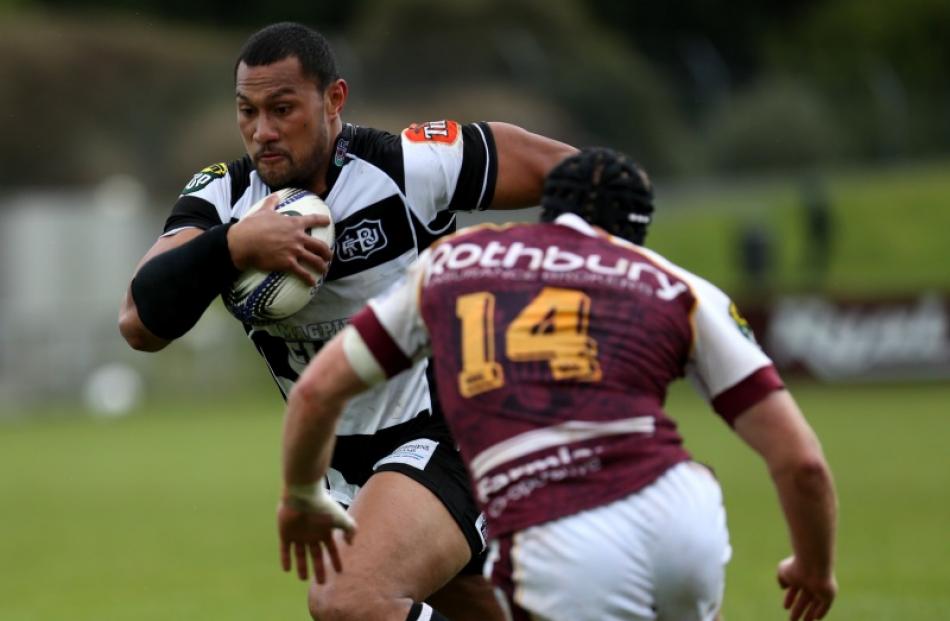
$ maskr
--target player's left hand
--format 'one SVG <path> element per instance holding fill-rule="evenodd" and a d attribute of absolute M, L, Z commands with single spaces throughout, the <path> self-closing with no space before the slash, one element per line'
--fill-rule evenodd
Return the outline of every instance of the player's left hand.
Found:
<path fill-rule="evenodd" d="M 785 590 L 784 608 L 790 611 L 790 621 L 815 621 L 824 618 L 831 606 L 837 593 L 837 584 L 833 573 L 810 571 L 801 564 L 795 556 L 791 556 L 779 562 L 777 574 L 780 587 Z"/>
<path fill-rule="evenodd" d="M 295 563 L 298 577 L 302 580 L 308 580 L 308 555 L 317 582 L 321 584 L 327 579 L 323 553 L 325 548 L 335 571 L 342 572 L 342 563 L 334 534 L 334 530 L 342 530 L 345 542 L 351 544 L 356 531 L 356 524 L 340 505 L 328 497 L 323 497 L 318 504 L 303 504 L 295 499 L 283 498 L 278 507 L 278 526 L 280 545 L 281 564 L 284 571 L 290 571 Z"/>

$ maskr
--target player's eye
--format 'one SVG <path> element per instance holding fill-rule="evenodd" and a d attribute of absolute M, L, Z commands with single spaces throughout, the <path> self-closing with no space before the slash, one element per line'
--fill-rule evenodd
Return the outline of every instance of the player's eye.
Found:
<path fill-rule="evenodd" d="M 254 109 L 250 107 L 246 106 L 239 106 L 238 108 L 239 114 L 245 117 L 253 116 L 254 112 Z"/>
<path fill-rule="evenodd" d="M 285 116 L 291 112 L 292 108 L 289 104 L 280 104 L 273 107 L 274 113 L 281 116 Z"/>

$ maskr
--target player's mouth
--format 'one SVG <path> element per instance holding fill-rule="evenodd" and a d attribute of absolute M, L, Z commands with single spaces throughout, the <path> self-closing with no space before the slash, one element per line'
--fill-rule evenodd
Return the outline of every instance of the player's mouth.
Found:
<path fill-rule="evenodd" d="M 261 164 L 272 164 L 288 157 L 285 153 L 274 151 L 259 152 L 255 158 L 256 163 Z"/>

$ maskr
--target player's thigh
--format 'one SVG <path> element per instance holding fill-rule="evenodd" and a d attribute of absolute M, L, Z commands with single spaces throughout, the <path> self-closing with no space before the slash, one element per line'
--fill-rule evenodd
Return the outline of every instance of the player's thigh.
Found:
<path fill-rule="evenodd" d="M 493 543 L 490 556 L 493 582 L 504 595 L 510 619 L 550 621 L 638 621 L 654 619 L 646 537 L 638 533 L 634 525 L 616 516 L 612 504 L 533 527 Z"/>
<path fill-rule="evenodd" d="M 377 597 L 408 598 L 420 602 L 440 588 L 466 564 L 470 557 L 470 546 L 454 519 L 439 499 L 422 484 L 401 473 L 388 471 L 375 473 L 360 490 L 350 510 L 359 527 L 353 544 L 340 546 L 343 573 L 330 572 L 326 585 L 314 587 L 312 596 L 343 599 L 357 604 L 364 599 Z"/>
<path fill-rule="evenodd" d="M 659 621 L 715 621 L 723 600 L 725 567 L 731 555 L 725 512 L 720 488 L 711 473 L 704 467 L 694 463 L 683 463 L 667 472 L 649 491 L 645 500 L 654 506 L 665 508 L 661 515 L 664 527 L 656 531 L 656 543 L 652 560 L 654 571 L 654 594 Z"/>
<path fill-rule="evenodd" d="M 492 581 L 506 595 L 511 618 L 551 621 L 621 621 L 664 619 L 683 621 L 711 621 L 721 601 L 724 564 L 730 552 L 718 484 L 695 464 L 683 464 L 672 469 L 652 485 L 619 501 L 534 527 L 494 543 L 491 556 Z"/>

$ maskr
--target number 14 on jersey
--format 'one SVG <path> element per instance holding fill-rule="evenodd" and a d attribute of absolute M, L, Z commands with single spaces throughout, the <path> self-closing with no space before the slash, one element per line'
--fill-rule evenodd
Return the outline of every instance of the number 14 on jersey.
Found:
<path fill-rule="evenodd" d="M 547 361 L 554 380 L 597 381 L 601 380 L 601 369 L 597 359 L 597 341 L 588 335 L 591 303 L 589 296 L 578 290 L 548 287 L 541 290 L 507 327 L 505 334 L 505 355 L 513 362 Z M 502 387 L 505 383 L 503 367 L 497 360 L 495 349 L 494 295 L 486 290 L 460 296 L 456 302 L 456 313 L 461 322 L 462 371 L 457 375 L 460 394 L 467 398 Z"/>

